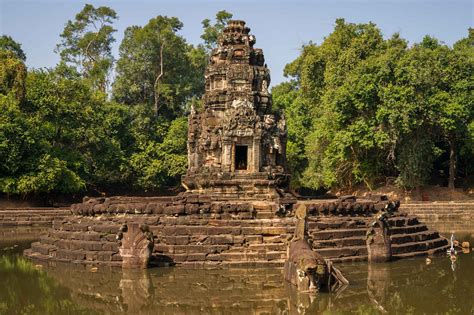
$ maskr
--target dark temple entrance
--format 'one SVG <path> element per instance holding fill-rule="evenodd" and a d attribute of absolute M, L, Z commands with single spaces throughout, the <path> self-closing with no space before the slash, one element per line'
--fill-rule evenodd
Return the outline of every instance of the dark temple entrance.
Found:
<path fill-rule="evenodd" d="M 248 146 L 244 145 L 236 145 L 235 148 L 235 169 L 238 170 L 247 170 L 248 164 Z"/>

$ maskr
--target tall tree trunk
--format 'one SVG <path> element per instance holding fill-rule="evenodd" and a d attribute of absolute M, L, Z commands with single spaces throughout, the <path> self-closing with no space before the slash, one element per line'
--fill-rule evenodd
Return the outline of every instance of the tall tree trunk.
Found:
<path fill-rule="evenodd" d="M 158 90 L 160 81 L 163 75 L 163 55 L 164 43 L 161 43 L 160 48 L 160 65 L 159 72 L 155 80 L 154 87 L 154 113 L 156 117 L 158 117 L 159 107 L 160 107 L 159 102 L 159 92 Z"/>
<path fill-rule="evenodd" d="M 454 186 L 456 171 L 456 164 L 455 166 L 456 160 L 455 144 L 455 140 L 453 136 L 452 135 L 449 142 L 450 146 L 450 153 L 449 170 L 449 174 L 448 187 L 449 189 L 453 189 L 456 187 Z"/>

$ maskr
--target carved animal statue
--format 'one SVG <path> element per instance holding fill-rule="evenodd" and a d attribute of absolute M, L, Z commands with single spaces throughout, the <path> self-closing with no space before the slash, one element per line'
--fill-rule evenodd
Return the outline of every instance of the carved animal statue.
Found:
<path fill-rule="evenodd" d="M 377 216 L 375 221 L 371 225 L 367 232 L 366 237 L 366 243 L 368 254 L 368 262 L 386 262 L 390 261 L 392 257 L 391 242 L 389 231 L 389 227 L 388 223 L 387 218 L 389 214 L 387 212 L 383 212 Z"/>
<path fill-rule="evenodd" d="M 310 292 L 317 292 L 328 283 L 329 277 L 328 269 L 323 257 L 312 250 L 307 241 L 303 239 L 301 240 L 292 241 L 289 246 L 289 256 L 285 263 L 285 279 L 297 287 L 299 291 Z"/>
<path fill-rule="evenodd" d="M 324 259 L 321 255 L 314 251 L 308 241 L 307 222 L 307 207 L 302 203 L 295 211 L 295 215 L 297 222 L 294 235 L 289 244 L 287 250 L 287 260 L 285 261 L 284 274 L 285 279 L 297 287 L 299 291 L 306 292 L 317 292 L 324 287 L 331 290 L 331 279 L 335 279 L 334 283 L 335 287 L 341 284 L 348 284 L 348 281 L 344 278 L 340 272 Z"/>

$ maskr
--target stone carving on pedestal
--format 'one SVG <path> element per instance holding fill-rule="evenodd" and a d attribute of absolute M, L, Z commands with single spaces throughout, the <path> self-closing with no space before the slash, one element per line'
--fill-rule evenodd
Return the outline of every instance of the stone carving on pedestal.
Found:
<path fill-rule="evenodd" d="M 289 177 L 286 159 L 286 149 L 287 133 L 285 120 L 282 114 L 271 110 L 272 99 L 268 89 L 270 82 L 270 72 L 265 63 L 262 50 L 253 47 L 256 41 L 254 36 L 249 34 L 250 30 L 243 21 L 230 21 L 219 38 L 217 48 L 212 51 L 205 75 L 205 93 L 203 97 L 203 108 L 198 111 L 193 109 L 189 116 L 188 143 L 188 170 L 182 181 L 188 193 L 206 193 L 210 195 L 225 195 L 227 199 L 240 198 L 267 200 L 279 200 L 289 195 L 285 195 Z"/>
<path fill-rule="evenodd" d="M 121 227 L 119 232 L 117 235 L 117 239 L 120 243 L 119 251 L 122 258 L 122 268 L 147 268 L 152 253 L 154 242 L 154 238 L 147 225 L 141 225 L 137 223 L 130 223 Z"/>

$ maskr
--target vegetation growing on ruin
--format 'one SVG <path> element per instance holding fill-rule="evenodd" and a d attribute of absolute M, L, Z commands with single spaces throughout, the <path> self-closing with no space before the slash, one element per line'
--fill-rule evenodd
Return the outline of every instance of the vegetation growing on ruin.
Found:
<path fill-rule="evenodd" d="M 65 26 L 56 50 L 62 59 L 56 67 L 49 69 L 27 69 L 21 45 L 8 36 L 0 37 L 0 192 L 11 194 L 70 193 L 118 188 L 157 190 L 178 185 L 180 177 L 186 170 L 187 113 L 192 103 L 197 109 L 203 90 L 203 78 L 209 50 L 215 47 L 218 33 L 233 15 L 224 11 L 217 12 L 215 21 L 203 20 L 203 44 L 191 45 L 178 32 L 185 26 L 177 17 L 156 16 L 143 26 L 131 26 L 126 29 L 117 60 L 111 53 L 115 30 L 112 25 L 118 17 L 112 8 L 87 5 Z M 284 111 L 289 126 L 288 158 L 293 174 L 293 188 L 349 187 L 362 183 L 370 187 L 381 181 L 392 181 L 403 187 L 418 187 L 433 178 L 445 178 L 451 188 L 473 172 L 474 144 L 473 74 L 474 70 L 474 31 L 470 28 L 468 36 L 450 47 L 429 36 L 412 46 L 397 34 L 385 39 L 375 24 L 350 24 L 339 18 L 333 31 L 321 44 L 310 43 L 302 47 L 300 56 L 284 69 L 289 80 L 272 88 L 274 108 Z"/>

